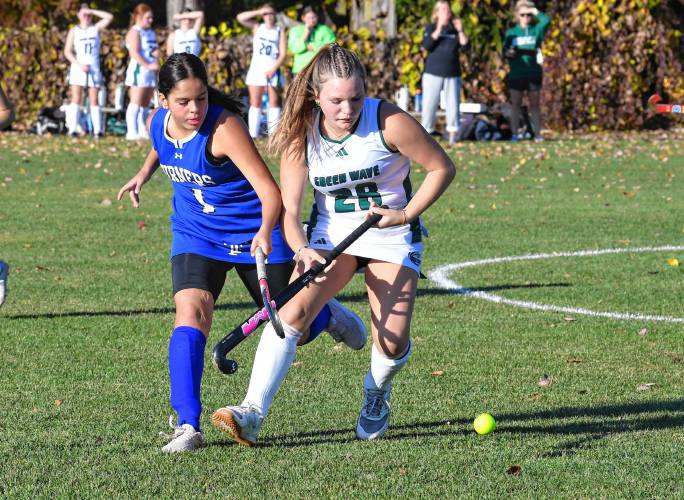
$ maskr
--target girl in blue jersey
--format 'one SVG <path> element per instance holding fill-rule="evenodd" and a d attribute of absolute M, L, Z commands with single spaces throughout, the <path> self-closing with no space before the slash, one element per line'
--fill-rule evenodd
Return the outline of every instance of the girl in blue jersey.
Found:
<path fill-rule="evenodd" d="M 298 249 L 295 277 L 304 272 L 315 262 L 324 262 L 323 256 L 373 212 L 383 216 L 379 223 L 362 235 L 343 252 L 326 271 L 323 279 L 311 284 L 279 310 L 286 339 L 280 340 L 271 329 L 265 329 L 255 356 L 253 372 L 267 371 L 279 375 L 268 381 L 252 376 L 243 404 L 217 410 L 211 419 L 235 441 L 250 446 L 254 444 L 273 398 L 292 364 L 296 345 L 309 336 L 309 326 L 320 308 L 349 282 L 359 267 L 363 267 L 370 308 L 373 344 L 369 369 L 363 381 L 363 402 L 356 429 L 357 438 L 367 440 L 382 437 L 388 426 L 391 381 L 408 361 L 411 354 L 410 327 L 422 255 L 420 215 L 442 194 L 454 177 L 455 167 L 445 152 L 413 118 L 392 104 L 365 96 L 365 69 L 356 54 L 333 43 L 318 52 L 289 87 L 281 121 L 271 140 L 276 151 L 282 153 L 280 174 L 283 200 L 282 230 L 290 247 Z M 305 188 L 310 184 L 314 187 L 315 202 L 306 234 L 299 223 Z M 419 164 L 428 172 L 418 190 L 413 194 L 409 174 L 411 160 Z"/>
<path fill-rule="evenodd" d="M 269 279 L 273 293 L 286 286 L 293 267 L 292 252 L 283 239 L 277 224 L 281 209 L 280 191 L 255 147 L 240 116 L 241 107 L 237 102 L 208 86 L 206 70 L 199 58 L 189 53 L 172 54 L 160 69 L 158 88 L 162 108 L 156 109 L 148 121 L 152 147 L 140 171 L 120 189 L 118 200 L 128 191 L 134 207 L 138 207 L 140 189 L 160 167 L 173 183 L 174 191 L 171 223 L 173 236 L 171 252 L 173 293 L 176 307 L 175 328 L 169 341 L 169 368 L 171 387 L 171 403 L 178 415 L 178 426 L 168 437 L 170 442 L 161 449 L 166 452 L 190 451 L 202 447 L 204 442 L 199 423 L 201 407 L 200 390 L 206 340 L 211 327 L 214 305 L 222 289 L 227 271 L 234 267 L 258 306 L 261 302 L 253 255 L 258 246 L 269 256 Z M 360 319 L 332 300 L 314 322 L 310 333 L 314 337 L 325 328 L 336 338 L 355 348 L 361 348 L 365 341 L 365 330 Z"/>

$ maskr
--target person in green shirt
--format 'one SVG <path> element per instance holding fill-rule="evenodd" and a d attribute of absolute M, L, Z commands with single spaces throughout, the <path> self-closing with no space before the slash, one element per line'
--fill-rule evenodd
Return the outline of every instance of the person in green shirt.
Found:
<path fill-rule="evenodd" d="M 290 30 L 288 38 L 288 50 L 294 54 L 294 58 L 292 72 L 295 75 L 300 72 L 320 49 L 336 41 L 336 36 L 332 30 L 326 25 L 318 24 L 319 17 L 313 7 L 307 6 L 303 9 L 301 17 L 303 24 L 297 25 Z"/>
<path fill-rule="evenodd" d="M 519 0 L 515 7 L 516 25 L 506 31 L 504 42 L 504 56 L 509 61 L 510 69 L 507 78 L 507 82 L 511 97 L 511 120 L 512 140 L 517 141 L 523 93 L 527 92 L 530 109 L 530 113 L 536 141 L 542 141 L 541 130 L 540 92 L 542 87 L 542 69 L 541 46 L 550 22 L 550 18 L 536 8 L 533 2 L 529 0 Z"/>

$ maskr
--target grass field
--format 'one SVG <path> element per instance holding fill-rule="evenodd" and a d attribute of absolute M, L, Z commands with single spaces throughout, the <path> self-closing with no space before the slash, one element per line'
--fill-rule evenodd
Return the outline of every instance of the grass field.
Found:
<path fill-rule="evenodd" d="M 394 383 L 392 425 L 384 440 L 372 443 L 355 441 L 354 429 L 371 348 L 358 352 L 336 349 L 328 336 L 301 350 L 261 432 L 261 446 L 251 449 L 231 445 L 209 423 L 209 414 L 219 406 L 238 403 L 245 392 L 257 339 L 248 339 L 234 353 L 242 367 L 233 377 L 220 376 L 207 361 L 203 383 L 203 429 L 209 447 L 195 454 L 165 457 L 159 450 L 169 413 L 166 347 L 173 319 L 168 256 L 171 185 L 159 172 L 143 191 L 140 210 L 114 200 L 119 187 L 139 169 L 145 148 L 111 137 L 98 142 L 0 134 L 0 257 L 11 264 L 9 300 L 0 311 L 0 497 L 120 497 L 314 498 L 485 497 L 546 498 L 684 497 L 681 464 L 684 436 L 684 338 L 682 334 L 684 259 L 684 131 L 570 138 L 538 144 L 460 144 L 449 150 L 459 170 L 451 188 L 423 217 L 430 231 L 424 265 L 425 273 L 447 264 L 540 253 L 674 246 L 672 250 L 562 257 L 473 265 L 447 275 L 461 286 L 513 300 L 603 312 L 666 316 L 673 321 L 621 320 L 560 311 L 540 311 L 491 302 L 422 279 L 413 322 L 415 357 Z M 221 297 L 209 347 L 255 308 L 235 276 L 231 276 Z M 368 322 L 369 312 L 359 275 L 340 297 Z M 471 420 L 485 410 L 497 417 L 498 430 L 487 437 L 473 433 Z M 416 167 L 414 185 L 423 177 Z"/>

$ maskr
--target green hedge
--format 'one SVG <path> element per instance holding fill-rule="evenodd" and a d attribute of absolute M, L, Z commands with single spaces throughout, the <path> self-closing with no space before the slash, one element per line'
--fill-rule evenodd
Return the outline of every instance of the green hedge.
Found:
<path fill-rule="evenodd" d="M 543 50 L 545 56 L 543 102 L 546 125 L 557 130 L 578 129 L 592 130 L 641 128 L 655 119 L 646 109 L 646 98 L 657 91 L 670 101 L 684 101 L 684 75 L 680 53 L 682 33 L 677 29 L 677 13 L 668 2 L 656 0 L 580 0 L 547 2 L 552 22 Z M 69 65 L 62 53 L 66 33 L 33 28 L 20 31 L 0 29 L 0 68 L 3 84 L 17 108 L 17 128 L 30 127 L 40 107 L 61 105 L 67 97 L 66 77 Z M 510 18 L 511 3 L 506 0 L 472 0 L 462 5 L 454 1 L 454 8 L 462 17 L 471 42 L 462 55 L 464 93 L 467 100 L 492 104 L 506 100 L 505 77 L 507 68 L 501 54 L 501 41 Z M 373 35 L 366 29 L 352 34 L 344 27 L 338 33 L 340 43 L 357 51 L 367 65 L 369 94 L 390 99 L 401 85 L 407 84 L 413 93 L 420 81 L 424 58 L 421 46 L 423 28 L 417 15 L 412 28 L 404 27 L 397 38 L 387 39 L 381 31 Z M 251 37 L 222 23 L 219 27 L 210 27 L 204 35 L 202 59 L 206 62 L 212 84 L 226 91 L 242 90 L 251 54 Z M 125 30 L 107 30 L 102 37 L 102 64 L 111 104 L 116 84 L 123 83 L 128 57 L 124 45 Z M 161 47 L 164 43 L 166 32 L 160 29 L 157 34 Z M 678 117 L 659 117 L 662 126 Z"/>

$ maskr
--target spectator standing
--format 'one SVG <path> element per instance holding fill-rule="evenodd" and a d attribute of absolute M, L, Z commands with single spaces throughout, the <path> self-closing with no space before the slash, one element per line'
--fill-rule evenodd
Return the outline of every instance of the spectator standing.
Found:
<path fill-rule="evenodd" d="M 425 29 L 422 46 L 426 49 L 428 53 L 422 78 L 423 108 L 421 122 L 426 131 L 435 136 L 436 113 L 440 100 L 440 92 L 444 89 L 446 104 L 446 131 L 450 142 L 454 142 L 459 125 L 460 118 L 461 70 L 459 58 L 460 48 L 468 43 L 468 38 L 464 32 L 461 19 L 455 17 L 447 0 L 439 0 L 434 5 L 432 15 L 432 22 Z"/>
<path fill-rule="evenodd" d="M 542 87 L 543 76 L 541 50 L 542 43 L 550 23 L 549 17 L 537 9 L 531 0 L 519 0 L 515 7 L 516 25 L 506 31 L 504 42 L 504 55 L 509 62 L 510 66 L 507 82 L 510 93 L 512 109 L 511 114 L 511 129 L 513 133 L 511 140 L 515 141 L 519 139 L 518 135 L 523 93 L 527 92 L 533 129 L 536 141 L 542 141 L 541 130 L 540 92 Z"/>
<path fill-rule="evenodd" d="M 166 55 L 169 56 L 175 53 L 190 53 L 199 57 L 201 50 L 201 43 L 200 36 L 201 30 L 204 24 L 204 15 L 203 11 L 194 11 L 187 7 L 183 12 L 175 14 L 173 18 L 178 23 L 179 28 L 170 32 L 166 42 Z"/>
<path fill-rule="evenodd" d="M 266 88 L 268 93 L 268 132 L 272 133 L 281 113 L 279 86 L 281 82 L 280 75 L 280 68 L 284 61 L 287 54 L 287 40 L 284 28 L 276 24 L 276 10 L 272 3 L 266 3 L 260 9 L 247 11 L 238 14 L 237 19 L 242 25 L 250 29 L 253 34 L 253 52 L 250 66 L 246 78 L 249 95 L 248 125 L 251 138 L 258 138 L 261 125 L 261 110 L 263 95 Z M 259 15 L 263 22 L 258 22 L 254 20 Z"/>
<path fill-rule="evenodd" d="M 308 63 L 321 48 L 336 41 L 336 37 L 333 31 L 327 26 L 322 24 L 318 24 L 319 18 L 314 8 L 310 6 L 306 6 L 302 11 L 301 19 L 303 24 L 293 27 L 290 31 L 288 38 L 288 48 L 294 55 L 292 71 L 294 75 L 298 74 Z"/>
<path fill-rule="evenodd" d="M 113 18 L 112 14 L 104 11 L 91 9 L 85 3 L 80 6 L 77 16 L 80 23 L 70 29 L 67 35 L 64 51 L 65 57 L 71 64 L 68 80 L 70 85 L 71 101 L 66 111 L 66 125 L 70 136 L 76 136 L 80 118 L 81 104 L 85 88 L 88 93 L 91 119 L 93 127 L 93 135 L 99 138 L 102 134 L 102 113 L 98 98 L 99 89 L 103 84 L 103 79 L 100 67 L 100 32 L 109 25 Z M 97 16 L 100 20 L 93 25 L 93 16 Z"/>

